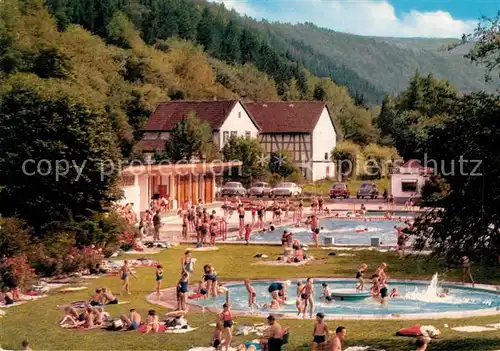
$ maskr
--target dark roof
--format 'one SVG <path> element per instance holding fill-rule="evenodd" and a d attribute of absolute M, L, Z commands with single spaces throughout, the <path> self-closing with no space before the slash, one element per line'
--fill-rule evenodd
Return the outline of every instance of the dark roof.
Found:
<path fill-rule="evenodd" d="M 142 140 L 138 142 L 137 147 L 139 149 L 145 152 L 154 152 L 158 150 L 162 150 L 165 148 L 165 144 L 166 140 L 162 140 L 158 139 L 159 140 Z"/>
<path fill-rule="evenodd" d="M 298 102 L 265 102 L 245 103 L 245 105 L 255 120 L 260 126 L 263 133 L 311 133 L 316 125 L 323 110 L 327 105 L 323 102 L 316 102 L 300 101 Z"/>
<path fill-rule="evenodd" d="M 414 159 L 410 159 L 401 166 L 399 167 L 404 168 L 414 168 L 419 169 L 424 168 L 421 164 L 419 160 Z"/>
<path fill-rule="evenodd" d="M 202 122 L 207 122 L 211 125 L 213 130 L 218 130 L 222 126 L 231 110 L 240 101 L 236 100 L 224 100 L 192 101 L 180 100 L 176 101 L 164 102 L 160 103 L 147 122 L 144 131 L 171 131 L 177 123 L 188 117 L 189 113 L 194 113 Z M 259 126 L 248 112 L 243 104 L 242 104 L 257 128 L 260 129 Z"/>

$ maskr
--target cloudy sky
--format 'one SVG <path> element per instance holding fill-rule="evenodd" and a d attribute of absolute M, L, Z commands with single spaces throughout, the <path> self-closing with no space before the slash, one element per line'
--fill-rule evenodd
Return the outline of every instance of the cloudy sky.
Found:
<path fill-rule="evenodd" d="M 212 1 L 223 2 L 228 8 L 232 8 L 238 12 L 259 19 L 265 18 L 270 21 L 275 21 L 295 23 L 300 22 L 311 22 L 319 26 L 329 28 L 337 31 L 363 35 L 402 37 L 454 37 L 459 38 L 464 33 L 472 32 L 477 23 L 477 19 L 483 16 L 493 16 L 500 8 L 500 0 L 388 0 L 382 1 L 374 0 L 214 0 Z"/>

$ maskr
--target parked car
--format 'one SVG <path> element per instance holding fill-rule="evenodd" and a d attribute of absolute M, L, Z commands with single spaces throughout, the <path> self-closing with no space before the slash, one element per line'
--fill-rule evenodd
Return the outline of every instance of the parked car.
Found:
<path fill-rule="evenodd" d="M 221 190 L 221 196 L 245 196 L 247 192 L 246 190 L 240 182 L 229 182 L 225 183 Z"/>
<path fill-rule="evenodd" d="M 287 196 L 291 197 L 292 196 L 296 196 L 296 197 L 302 194 L 302 188 L 297 185 L 298 184 L 292 183 L 287 183 L 281 183 L 279 184 L 270 191 L 269 196 L 270 197 L 284 196 L 283 197 Z"/>
<path fill-rule="evenodd" d="M 371 183 L 362 183 L 356 194 L 357 198 L 357 199 L 366 198 L 377 199 L 379 192 L 375 184 Z"/>
<path fill-rule="evenodd" d="M 348 199 L 350 196 L 350 192 L 346 183 L 335 183 L 330 190 L 329 194 L 331 199 L 337 198 L 341 198 Z"/>
<path fill-rule="evenodd" d="M 271 190 L 271 188 L 269 184 L 265 182 L 257 182 L 253 184 L 253 185 L 248 191 L 248 196 L 255 196 L 259 197 L 268 196 Z"/>

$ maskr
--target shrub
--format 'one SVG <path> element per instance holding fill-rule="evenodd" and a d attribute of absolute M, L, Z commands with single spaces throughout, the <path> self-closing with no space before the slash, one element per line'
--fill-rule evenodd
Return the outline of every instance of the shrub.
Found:
<path fill-rule="evenodd" d="M 26 254 L 20 254 L 13 257 L 3 259 L 0 263 L 0 287 L 24 287 L 29 280 L 33 278 L 34 272 L 30 265 Z"/>
<path fill-rule="evenodd" d="M 25 222 L 16 218 L 4 218 L 0 220 L 0 256 L 12 257 L 29 251 L 31 242 L 30 231 Z"/>

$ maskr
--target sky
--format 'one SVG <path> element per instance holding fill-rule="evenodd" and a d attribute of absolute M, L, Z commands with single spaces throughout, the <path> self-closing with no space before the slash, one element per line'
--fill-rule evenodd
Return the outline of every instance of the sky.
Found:
<path fill-rule="evenodd" d="M 211 0 L 217 2 L 223 2 L 227 8 L 231 8 L 240 13 L 259 19 L 295 23 L 311 22 L 321 27 L 332 29 L 336 31 L 362 35 L 399 37 L 456 38 L 460 38 L 462 34 L 472 32 L 477 25 L 478 19 L 482 16 L 493 17 L 500 9 L 500 0 L 494 0 L 338 0 Z"/>

